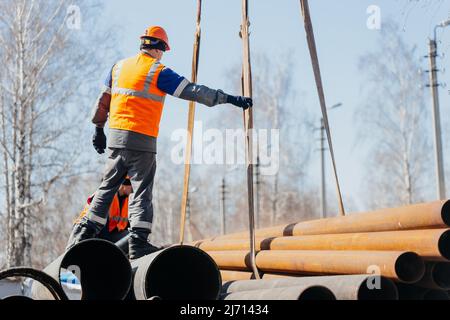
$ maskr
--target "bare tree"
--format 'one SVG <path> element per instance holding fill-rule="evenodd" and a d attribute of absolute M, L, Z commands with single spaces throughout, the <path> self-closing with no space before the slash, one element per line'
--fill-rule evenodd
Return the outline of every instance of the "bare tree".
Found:
<path fill-rule="evenodd" d="M 94 21 L 91 16 L 100 8 L 93 2 L 79 1 L 77 7 L 82 15 L 82 29 L 77 31 L 77 25 L 69 26 L 69 19 L 77 19 L 69 9 L 71 2 L 67 0 L 38 1 L 28 0 L 5 0 L 0 3 L 0 45 L 2 49 L 0 56 L 3 70 L 0 76 L 1 101 L 0 106 L 0 142 L 2 157 L 2 180 L 5 192 L 4 196 L 7 226 L 7 265 L 31 265 L 33 235 L 39 235 L 44 228 L 41 224 L 45 215 L 50 214 L 44 210 L 56 182 L 75 176 L 84 171 L 89 171 L 86 160 L 81 157 L 86 136 L 83 128 L 90 110 L 86 97 L 92 94 L 94 76 L 98 82 L 98 67 L 102 65 L 99 53 L 92 44 L 97 42 L 92 33 Z"/>
<path fill-rule="evenodd" d="M 365 93 L 365 101 L 361 105 L 357 115 L 362 141 L 372 143 L 368 156 L 365 185 L 371 206 L 393 206 L 403 204 L 409 204 L 420 201 L 428 196 L 427 190 L 430 173 L 430 146 L 428 112 L 424 100 L 425 91 L 419 87 L 427 81 L 418 73 L 419 67 L 415 47 L 408 46 L 403 39 L 398 27 L 394 22 L 385 23 L 381 31 L 378 50 L 362 57 L 359 64 L 360 70 L 367 76 L 363 86 Z"/>
<path fill-rule="evenodd" d="M 254 78 L 254 90 L 257 103 L 256 118 L 258 127 L 274 128 L 280 130 L 280 144 L 279 151 L 280 169 L 272 177 L 272 190 L 263 194 L 270 199 L 270 225 L 278 224 L 280 202 L 280 198 L 286 198 L 286 194 L 291 193 L 298 189 L 305 174 L 304 168 L 310 159 L 312 131 L 310 127 L 310 118 L 309 111 L 295 98 L 296 91 L 293 85 L 293 59 L 290 53 L 280 57 L 277 62 L 265 55 L 257 55 L 254 60 L 255 67 Z M 283 197 L 281 194 L 280 181 L 285 189 Z M 279 178 L 281 173 L 284 178 Z"/>
<path fill-rule="evenodd" d="M 261 175 L 259 188 L 260 220 L 262 227 L 285 222 L 312 218 L 318 206 L 313 206 L 317 192 L 310 192 L 314 186 L 308 184 L 306 171 L 310 161 L 313 144 L 313 132 L 310 119 L 310 111 L 301 101 L 293 84 L 293 63 L 289 55 L 281 56 L 279 60 L 270 59 L 265 55 L 253 55 L 253 75 L 254 123 L 256 131 L 263 129 L 275 129 L 279 131 L 280 143 L 278 153 L 274 156 L 279 157 L 279 170 L 270 175 Z M 208 165 L 192 169 L 191 183 L 200 189 L 192 198 L 193 203 L 200 204 L 197 211 L 192 211 L 199 230 L 204 232 L 204 236 L 212 236 L 220 233 L 221 218 L 219 202 L 221 178 L 226 176 L 226 191 L 227 233 L 244 229 L 248 224 L 248 210 L 245 166 L 237 166 L 231 171 L 232 165 Z M 216 118 L 203 125 L 204 129 L 213 128 L 221 130 L 230 129 L 242 129 L 243 124 L 241 112 L 218 109 Z M 239 92 L 240 67 L 235 67 L 229 70 L 229 78 L 235 82 L 233 91 Z M 268 152 L 276 152 L 275 146 L 270 146 L 271 140 L 269 131 Z"/>

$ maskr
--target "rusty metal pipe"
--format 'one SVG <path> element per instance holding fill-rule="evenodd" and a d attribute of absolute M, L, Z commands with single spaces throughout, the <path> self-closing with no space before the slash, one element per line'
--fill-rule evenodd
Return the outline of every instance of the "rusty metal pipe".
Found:
<path fill-rule="evenodd" d="M 416 253 L 410 252 L 386 251 L 324 251 L 302 250 L 293 251 L 289 250 L 268 250 L 258 252 L 256 259 L 257 267 L 264 272 L 282 272 L 312 275 L 327 275 L 362 274 L 377 271 L 382 275 L 391 279 L 407 283 L 411 283 L 419 281 L 423 277 L 425 270 L 425 266 L 423 261 Z M 248 251 L 209 251 L 208 253 L 215 261 L 220 268 L 234 270 L 250 270 Z"/>
<path fill-rule="evenodd" d="M 225 293 L 221 295 L 221 300 L 336 300 L 334 294 L 326 287 L 316 285 L 308 286 L 299 285 L 292 287 L 283 287 L 277 288 L 235 292 L 229 293 Z"/>
<path fill-rule="evenodd" d="M 257 237 L 274 237 L 306 235 L 356 233 L 391 231 L 422 229 L 445 228 L 450 227 L 450 202 L 440 200 L 432 202 L 417 204 L 396 208 L 391 208 L 353 214 L 349 214 L 343 217 L 337 217 L 293 223 L 292 224 L 260 229 L 255 232 Z M 247 232 L 239 232 L 209 239 L 210 240 L 240 238 L 246 238 Z M 206 240 L 198 240 L 195 244 L 205 241 Z"/>
<path fill-rule="evenodd" d="M 244 280 L 248 280 L 255 279 L 253 272 L 230 270 L 228 270 L 222 269 L 220 271 L 223 284 L 224 283 L 228 281 Z M 262 274 L 259 276 L 264 277 Z"/>
<path fill-rule="evenodd" d="M 450 290 L 450 263 L 446 262 L 429 262 L 427 261 L 425 265 L 426 266 L 425 273 L 423 277 L 419 282 L 415 283 L 415 285 L 421 287 L 430 289 L 445 290 Z"/>
<path fill-rule="evenodd" d="M 132 266 L 134 274 L 134 279 L 133 283 L 134 295 L 137 300 L 146 300 L 152 297 L 157 296 L 164 300 L 181 300 L 185 299 L 204 300 L 214 300 L 218 298 L 221 290 L 222 281 L 218 267 L 212 258 L 205 252 L 195 247 L 183 245 L 175 245 L 146 256 L 132 262 Z"/>
<path fill-rule="evenodd" d="M 258 250 L 363 250 L 392 251 L 412 251 L 429 260 L 450 260 L 450 229 L 428 229 L 426 230 L 417 230 L 361 233 L 318 235 L 298 236 L 271 238 L 258 238 L 256 244 Z M 246 239 L 223 239 L 221 240 L 207 241 L 199 244 L 199 248 L 208 251 L 241 250 L 248 250 L 250 242 Z"/>
<path fill-rule="evenodd" d="M 330 289 L 338 300 L 398 300 L 398 295 L 397 288 L 393 282 L 385 277 L 381 276 L 361 275 L 329 276 L 307 277 L 288 277 L 276 279 L 269 279 L 264 275 L 262 280 L 249 280 L 231 281 L 224 283 L 222 291 L 226 293 L 255 290 L 259 290 L 286 287 L 290 287 L 299 285 L 306 286 L 322 286 Z"/>
<path fill-rule="evenodd" d="M 60 275 L 62 269 L 75 270 L 80 273 L 75 275 L 80 279 L 82 291 L 81 300 L 120 300 L 125 298 L 131 286 L 132 275 L 130 263 L 121 250 L 114 244 L 105 240 L 99 239 L 90 239 L 80 242 L 74 246 L 47 266 L 43 271 L 49 275 L 60 283 Z M 32 297 L 37 300 L 41 300 L 54 299 L 42 285 L 33 282 L 32 291 Z"/>
<path fill-rule="evenodd" d="M 412 285 L 397 283 L 396 285 L 398 289 L 399 295 L 400 300 L 449 300 L 449 295 L 446 291 L 440 290 L 423 288 Z"/>

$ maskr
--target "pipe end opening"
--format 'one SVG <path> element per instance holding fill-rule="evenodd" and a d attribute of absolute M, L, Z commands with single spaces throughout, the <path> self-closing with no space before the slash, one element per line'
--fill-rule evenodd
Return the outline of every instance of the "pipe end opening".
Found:
<path fill-rule="evenodd" d="M 331 300 L 336 300 L 336 298 L 334 294 L 328 288 L 320 286 L 313 286 L 311 287 L 306 289 L 302 292 L 298 298 L 298 300 L 307 300 L 311 301 L 314 300 L 318 301 Z"/>
<path fill-rule="evenodd" d="M 400 281 L 407 283 L 411 283 L 419 281 L 423 276 L 425 272 L 425 264 L 420 256 L 413 252 L 405 252 L 400 255 L 397 260 L 395 264 L 395 270 L 398 277 Z"/>
<path fill-rule="evenodd" d="M 441 217 L 443 221 L 445 224 L 446 225 L 450 227 L 450 200 L 447 200 L 443 205 L 441 211 Z"/>
<path fill-rule="evenodd" d="M 385 277 L 376 275 L 377 276 L 370 276 L 365 279 L 361 284 L 358 290 L 358 300 L 398 300 L 399 297 L 397 288 L 393 282 Z"/>
<path fill-rule="evenodd" d="M 438 242 L 438 247 L 439 251 L 444 258 L 448 260 L 450 260 L 450 230 L 446 230 L 441 236 Z"/>
<path fill-rule="evenodd" d="M 90 239 L 81 242 L 70 249 L 65 255 L 61 263 L 61 268 L 73 272 L 80 282 L 82 290 L 82 294 L 81 298 L 84 300 L 121 300 L 126 296 L 131 286 L 132 275 L 129 261 L 118 247 L 114 244 L 105 240 L 97 239 Z"/>
<path fill-rule="evenodd" d="M 193 246 L 179 245 L 170 247 L 162 251 L 155 257 L 146 273 L 145 286 L 145 293 L 147 297 L 157 296 L 164 300 L 180 300 L 184 299 L 199 300 L 214 300 L 218 298 L 221 290 L 222 282 L 220 272 L 214 260 L 206 253 L 202 250 Z"/>

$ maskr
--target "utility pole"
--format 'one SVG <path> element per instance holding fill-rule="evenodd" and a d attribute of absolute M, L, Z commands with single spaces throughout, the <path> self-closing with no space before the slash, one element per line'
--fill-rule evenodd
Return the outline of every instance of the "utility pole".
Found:
<path fill-rule="evenodd" d="M 199 189 L 195 186 L 189 189 L 188 190 L 186 200 L 186 215 L 185 217 L 186 219 L 187 239 L 190 243 L 193 240 L 191 226 L 191 210 L 190 199 L 190 195 L 198 190 Z"/>
<path fill-rule="evenodd" d="M 320 150 L 321 158 L 321 214 L 320 218 L 325 218 L 327 210 L 326 195 L 326 191 L 325 158 L 325 152 L 327 149 L 325 143 L 326 139 L 325 134 L 325 127 L 323 118 L 321 118 L 320 123 L 320 127 L 314 130 L 320 130 Z M 333 110 L 342 106 L 343 104 L 340 102 L 328 108 L 328 109 Z"/>
<path fill-rule="evenodd" d="M 436 169 L 437 189 L 437 193 L 438 199 L 445 200 L 445 183 L 443 163 L 442 143 L 440 119 L 438 86 L 440 86 L 437 77 L 438 70 L 436 65 L 437 49 L 437 45 L 436 32 L 439 27 L 443 28 L 450 24 L 450 20 L 447 20 L 434 28 L 434 38 L 429 40 L 429 64 L 430 62 L 429 79 L 430 82 L 428 86 L 431 88 L 431 92 L 433 109 L 433 120 L 435 152 Z"/>
<path fill-rule="evenodd" d="M 325 140 L 325 128 L 323 118 L 321 118 L 320 135 L 320 143 L 321 165 L 321 216 L 322 220 L 325 216 L 326 212 L 326 191 L 325 172 L 325 155 L 324 153 L 326 149 L 324 144 Z"/>
<path fill-rule="evenodd" d="M 189 193 L 188 193 L 186 201 L 186 217 L 187 241 L 190 242 L 192 241 L 192 237 L 190 220 L 191 216 L 191 209 L 190 204 Z"/>
<path fill-rule="evenodd" d="M 256 167 L 255 173 L 255 177 L 256 199 L 256 221 L 257 229 L 261 228 L 260 227 L 260 183 L 261 185 L 260 176 L 260 160 L 259 155 L 257 155 L 257 159 L 255 167 Z"/>
<path fill-rule="evenodd" d="M 221 234 L 224 235 L 226 234 L 226 209 L 225 205 L 226 189 L 226 185 L 225 178 L 222 178 L 222 183 L 220 189 L 220 193 L 221 193 L 220 197 L 221 211 Z"/>

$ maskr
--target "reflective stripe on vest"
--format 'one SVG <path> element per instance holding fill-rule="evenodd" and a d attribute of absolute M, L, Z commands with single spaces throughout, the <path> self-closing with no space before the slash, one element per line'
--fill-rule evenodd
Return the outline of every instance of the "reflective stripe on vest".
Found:
<path fill-rule="evenodd" d="M 157 81 L 160 73 L 164 66 L 157 60 L 144 53 L 140 53 L 136 56 L 119 61 L 113 68 L 112 77 L 111 99 L 109 119 L 109 127 L 115 129 L 119 129 L 137 132 L 150 136 L 157 137 L 159 130 L 159 126 L 165 97 L 165 93 L 157 88 Z"/>

